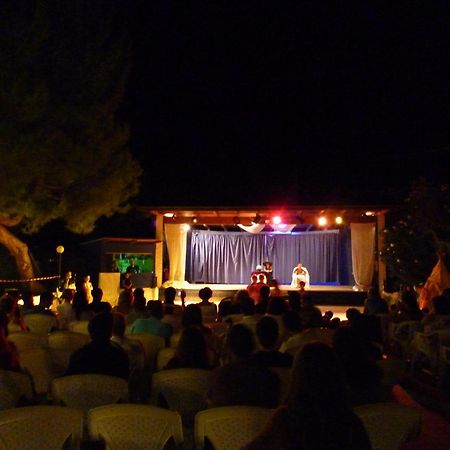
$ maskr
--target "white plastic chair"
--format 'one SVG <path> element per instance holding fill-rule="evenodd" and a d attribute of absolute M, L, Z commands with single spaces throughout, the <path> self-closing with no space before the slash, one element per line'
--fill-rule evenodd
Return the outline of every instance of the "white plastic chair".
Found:
<path fill-rule="evenodd" d="M 195 438 L 196 448 L 200 450 L 205 447 L 205 438 L 209 440 L 215 450 L 227 450 L 238 449 L 242 447 L 257 435 L 272 412 L 272 410 L 264 408 L 247 406 L 230 406 L 228 407 L 213 408 L 199 412 L 195 417 Z"/>
<path fill-rule="evenodd" d="M 175 348 L 168 347 L 170 348 L 165 348 L 159 351 L 157 356 L 156 369 L 158 371 L 162 370 L 167 364 L 175 355 Z"/>
<path fill-rule="evenodd" d="M 23 332 L 12 333 L 8 336 L 8 340 L 12 341 L 15 345 L 19 353 L 23 350 L 47 347 L 48 343 L 48 339 L 47 335 L 45 335 L 29 332 L 25 332 L 21 331 Z"/>
<path fill-rule="evenodd" d="M 422 417 L 421 416 L 420 410 L 395 403 L 385 402 L 365 405 L 354 408 L 354 411 L 361 420 L 368 434 L 373 450 L 399 450 L 405 442 L 415 438 L 420 434 Z"/>
<path fill-rule="evenodd" d="M 168 442 L 172 438 L 176 446 L 180 446 L 183 441 L 183 433 L 181 419 L 178 413 L 149 405 L 131 404 L 123 404 L 98 407 L 88 411 L 88 426 L 91 439 L 104 441 L 106 445 L 106 450 L 123 450 L 127 449 L 140 450 L 162 450 Z"/>
<path fill-rule="evenodd" d="M 20 359 L 20 363 L 23 369 L 30 374 L 33 380 L 35 392 L 39 395 L 45 394 L 49 391 L 50 383 L 54 376 L 52 370 L 51 359 L 48 348 L 34 348 L 21 351 L 19 355 Z"/>
<path fill-rule="evenodd" d="M 63 375 L 65 372 L 68 366 L 71 354 L 76 350 L 91 342 L 90 337 L 84 334 L 70 331 L 57 331 L 59 332 L 51 333 L 48 337 L 48 347 L 50 352 L 53 370 L 54 375 Z"/>
<path fill-rule="evenodd" d="M 60 404 L 81 410 L 86 413 L 89 409 L 100 406 L 122 402 L 124 403 L 128 401 L 128 382 L 121 378 L 98 374 L 79 374 L 56 378 L 51 382 L 51 393 L 54 402 Z"/>
<path fill-rule="evenodd" d="M 34 396 L 31 379 L 28 374 L 12 371 L 4 370 L 0 370 L 0 410 L 14 408 L 22 399 L 29 402 L 34 401 Z"/>
<path fill-rule="evenodd" d="M 206 396 L 209 389 L 211 376 L 211 371 L 202 369 L 185 368 L 180 369 L 164 370 L 153 374 L 152 378 L 151 399 L 151 403 L 156 405 L 161 395 L 166 401 L 170 410 L 179 412 L 182 416 L 184 425 L 191 426 L 193 423 L 194 417 L 197 412 L 207 407 Z"/>
<path fill-rule="evenodd" d="M 54 450 L 71 448 L 73 449 L 78 448 L 81 440 L 83 427 L 83 417 L 81 412 L 70 408 L 54 406 L 32 406 L 28 407 L 22 407 L 0 412 L 0 450 Z"/>
<path fill-rule="evenodd" d="M 30 332 L 39 334 L 46 335 L 57 325 L 56 318 L 55 316 L 48 314 L 31 313 L 23 315 L 23 320 L 27 327 L 29 328 Z"/>
<path fill-rule="evenodd" d="M 131 334 L 127 336 L 130 339 L 138 341 L 141 343 L 144 350 L 145 358 L 145 364 L 149 370 L 153 371 L 156 366 L 157 353 L 165 347 L 165 341 L 162 337 L 154 335 L 147 333 L 137 333 L 135 334 Z"/>
<path fill-rule="evenodd" d="M 74 321 L 69 323 L 69 330 L 75 332 L 87 335 L 89 336 L 88 326 L 89 322 L 88 320 L 85 320 L 81 321 Z"/>

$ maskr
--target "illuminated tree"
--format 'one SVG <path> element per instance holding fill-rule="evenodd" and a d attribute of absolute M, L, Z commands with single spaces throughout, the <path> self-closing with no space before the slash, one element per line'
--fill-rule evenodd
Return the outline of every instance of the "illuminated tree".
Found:
<path fill-rule="evenodd" d="M 447 261 L 450 254 L 450 190 L 448 185 L 435 186 L 421 179 L 411 187 L 412 188 L 404 206 L 398 210 L 393 212 L 396 217 L 394 224 L 385 230 L 385 245 L 382 255 L 387 264 L 390 274 L 398 278 L 401 282 L 412 285 L 426 280 L 437 260 L 439 254 Z"/>
<path fill-rule="evenodd" d="M 90 233 L 99 217 L 112 215 L 125 209 L 130 198 L 138 193 L 141 170 L 128 151 L 128 128 L 116 118 L 121 104 L 129 67 L 129 47 L 121 17 L 113 7 L 114 2 L 100 1 L 82 1 L 70 2 L 38 1 L 6 2 L 0 5 L 0 156 L 0 244 L 4 245 L 16 259 L 19 272 L 23 278 L 33 276 L 33 270 L 26 244 L 18 239 L 11 231 L 10 227 L 19 227 L 26 232 L 35 232 L 52 220 L 62 219 L 69 230 L 78 233 Z"/>

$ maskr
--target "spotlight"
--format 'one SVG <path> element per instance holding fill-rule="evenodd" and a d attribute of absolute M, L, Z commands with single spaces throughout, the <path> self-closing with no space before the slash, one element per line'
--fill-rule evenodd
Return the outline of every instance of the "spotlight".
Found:
<path fill-rule="evenodd" d="M 321 216 L 320 218 L 319 216 L 318 222 L 319 226 L 323 227 L 326 226 L 328 222 L 325 216 Z"/>
<path fill-rule="evenodd" d="M 195 215 L 192 219 L 192 221 L 195 225 L 198 221 L 197 216 L 196 218 Z"/>
<path fill-rule="evenodd" d="M 337 216 L 335 219 L 335 223 L 338 225 L 341 225 L 343 222 L 343 218 L 341 216 Z"/>
<path fill-rule="evenodd" d="M 365 214 L 366 216 L 371 217 L 375 216 L 375 212 L 373 211 L 366 211 Z"/>
<path fill-rule="evenodd" d="M 277 225 L 281 224 L 282 220 L 283 219 L 279 216 L 277 215 L 272 218 L 272 222 L 276 225 Z"/>
<path fill-rule="evenodd" d="M 167 218 L 173 218 L 173 220 L 176 216 L 175 213 L 171 212 L 166 212 L 168 213 L 164 213 L 163 216 Z"/>
<path fill-rule="evenodd" d="M 183 225 L 182 227 L 184 231 L 188 232 L 191 228 L 189 224 L 183 224 Z"/>

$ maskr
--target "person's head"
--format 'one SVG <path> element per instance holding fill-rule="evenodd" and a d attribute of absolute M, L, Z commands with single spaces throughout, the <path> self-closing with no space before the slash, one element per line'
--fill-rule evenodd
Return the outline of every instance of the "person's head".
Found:
<path fill-rule="evenodd" d="M 90 282 L 90 276 L 89 274 L 85 274 L 83 277 L 83 281 L 86 282 Z"/>
<path fill-rule="evenodd" d="M 260 264 L 256 266 L 256 271 L 262 271 L 263 269 L 262 264 L 261 266 Z"/>
<path fill-rule="evenodd" d="M 346 311 L 346 317 L 349 322 L 352 323 L 352 322 L 357 316 L 361 314 L 361 312 L 356 308 L 348 308 Z"/>
<path fill-rule="evenodd" d="M 299 290 L 304 290 L 306 285 L 305 281 L 301 280 L 300 282 L 299 280 Z"/>
<path fill-rule="evenodd" d="M 265 278 L 264 274 L 260 274 L 258 277 L 258 283 L 263 284 L 265 283 Z"/>
<path fill-rule="evenodd" d="M 164 291 L 164 303 L 167 304 L 174 304 L 174 303 L 176 296 L 176 289 L 173 287 L 167 287 Z"/>
<path fill-rule="evenodd" d="M 113 317 L 111 313 L 99 313 L 90 320 L 88 325 L 88 329 L 90 336 L 93 341 L 107 341 L 111 338 L 112 334 L 113 324 Z"/>
<path fill-rule="evenodd" d="M 118 299 L 118 306 L 122 308 L 130 308 L 131 310 L 131 306 L 133 301 L 133 294 L 131 290 L 127 290 L 125 289 L 120 292 Z"/>
<path fill-rule="evenodd" d="M 119 313 L 112 313 L 113 323 L 112 330 L 112 334 L 113 336 L 117 336 L 121 338 L 123 338 L 125 334 L 126 326 L 125 316 L 123 314 Z"/>
<path fill-rule="evenodd" d="M 212 290 L 208 287 L 203 287 L 205 288 L 200 289 L 198 295 L 200 299 L 204 302 L 208 302 L 210 298 L 211 298 L 213 294 Z"/>
<path fill-rule="evenodd" d="M 185 328 L 195 326 L 202 327 L 202 312 L 201 307 L 195 304 L 188 304 L 185 309 L 182 316 L 182 326 Z"/>
<path fill-rule="evenodd" d="M 98 303 L 102 301 L 103 297 L 103 291 L 101 288 L 97 287 L 92 290 L 93 302 Z"/>
<path fill-rule="evenodd" d="M 89 309 L 87 297 L 86 296 L 86 292 L 77 290 L 72 301 L 72 307 L 75 313 L 77 320 L 80 320 L 82 313 L 88 310 Z"/>
<path fill-rule="evenodd" d="M 281 316 L 286 310 L 287 309 L 285 300 L 281 297 L 271 297 L 269 300 L 267 311 L 268 314 L 276 315 L 280 315 Z"/>
<path fill-rule="evenodd" d="M 160 320 L 163 318 L 164 313 L 164 309 L 162 303 L 158 300 L 152 300 L 147 302 L 147 308 L 150 315 L 151 316 Z"/>
<path fill-rule="evenodd" d="M 67 271 L 65 274 L 65 279 L 70 280 L 68 279 L 72 278 L 72 273 L 71 271 Z"/>
<path fill-rule="evenodd" d="M 64 290 L 61 296 L 64 302 L 66 303 L 70 303 L 72 302 L 74 298 L 75 292 L 73 289 L 64 289 Z"/>
<path fill-rule="evenodd" d="M 258 279 L 257 274 L 256 276 L 255 274 L 251 276 L 251 282 L 252 284 L 256 284 L 258 281 Z"/>
<path fill-rule="evenodd" d="M 255 305 L 252 299 L 250 298 L 245 297 L 241 299 L 240 306 L 242 313 L 246 316 L 250 316 L 255 314 Z"/>
<path fill-rule="evenodd" d="M 240 324 L 232 326 L 227 336 L 227 346 L 231 354 L 234 359 L 244 359 L 250 357 L 254 350 L 254 341 L 252 332 L 247 326 Z"/>
<path fill-rule="evenodd" d="M 302 267 L 302 262 L 299 262 L 297 266 L 298 269 L 301 269 Z"/>
<path fill-rule="evenodd" d="M 346 387 L 343 370 L 339 361 L 332 349 L 326 344 L 319 342 L 313 342 L 305 345 L 299 353 L 295 356 L 287 400 L 289 406 L 296 407 L 300 405 L 304 405 L 318 414 L 330 412 L 332 414 L 349 408 L 348 404 Z"/>
<path fill-rule="evenodd" d="M 256 334 L 261 345 L 265 349 L 275 349 L 277 342 L 279 334 L 279 329 L 278 324 L 275 319 L 269 316 L 264 316 L 257 322 L 256 327 Z"/>
<path fill-rule="evenodd" d="M 249 293 L 246 289 L 241 289 L 243 290 L 238 290 L 235 294 L 232 301 L 234 305 L 239 305 L 241 304 L 243 299 L 246 298 L 250 298 L 251 300 Z"/>
<path fill-rule="evenodd" d="M 188 327 L 183 329 L 176 350 L 175 355 L 179 361 L 184 367 L 199 368 L 207 369 L 209 365 L 207 347 L 203 333 L 197 327 Z"/>
<path fill-rule="evenodd" d="M 39 305 L 44 308 L 46 309 L 50 307 L 52 305 L 53 299 L 54 297 L 52 292 L 46 291 L 40 295 L 40 300 Z"/>
<path fill-rule="evenodd" d="M 123 275 L 125 279 L 129 279 L 131 278 L 131 274 L 132 274 L 130 270 L 128 270 L 123 274 L 125 275 Z"/>
<path fill-rule="evenodd" d="M 132 268 L 135 264 L 135 263 L 134 259 L 130 259 L 130 266 L 132 266 Z"/>
<path fill-rule="evenodd" d="M 146 308 L 146 300 L 144 296 L 142 295 L 137 295 L 139 296 L 134 295 L 133 304 L 133 309 L 137 312 L 145 312 Z"/>
<path fill-rule="evenodd" d="M 294 310 L 288 310 L 283 314 L 282 321 L 283 319 L 283 324 L 286 330 L 292 333 L 298 333 L 303 330 L 302 329 L 302 324 L 300 316 L 298 312 Z"/>

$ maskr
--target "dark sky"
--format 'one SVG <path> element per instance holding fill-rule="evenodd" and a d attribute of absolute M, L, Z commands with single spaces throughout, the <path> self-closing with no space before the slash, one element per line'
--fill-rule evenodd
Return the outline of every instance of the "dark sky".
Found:
<path fill-rule="evenodd" d="M 133 65 L 124 109 L 131 128 L 131 149 L 144 167 L 143 186 L 139 200 L 140 204 L 163 204 L 222 205 L 302 203 L 391 203 L 403 198 L 411 181 L 424 174 L 429 180 L 448 181 L 450 169 L 450 2 L 424 0 L 355 2 L 299 1 L 204 1 L 138 0 L 129 5 L 130 30 L 133 41 Z"/>

